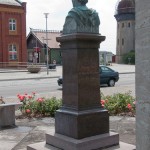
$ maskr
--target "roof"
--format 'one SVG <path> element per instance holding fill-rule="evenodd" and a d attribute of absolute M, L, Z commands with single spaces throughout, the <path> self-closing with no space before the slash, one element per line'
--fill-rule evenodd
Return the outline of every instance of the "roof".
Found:
<path fill-rule="evenodd" d="M 116 13 L 118 14 L 131 13 L 135 13 L 135 0 L 119 0 L 116 8 Z"/>
<path fill-rule="evenodd" d="M 21 3 L 23 3 L 19 0 L 0 0 L 0 4 L 11 5 L 17 6 L 21 6 Z"/>
<path fill-rule="evenodd" d="M 47 31 L 48 39 L 48 47 L 51 48 L 60 48 L 59 44 L 56 40 L 56 37 L 59 37 L 61 33 L 60 32 L 60 31 L 53 30 L 49 30 Z M 37 38 L 41 43 L 46 44 L 46 30 L 41 30 L 31 29 L 31 30 L 28 36 L 27 35 L 27 40 L 31 34 Z"/>

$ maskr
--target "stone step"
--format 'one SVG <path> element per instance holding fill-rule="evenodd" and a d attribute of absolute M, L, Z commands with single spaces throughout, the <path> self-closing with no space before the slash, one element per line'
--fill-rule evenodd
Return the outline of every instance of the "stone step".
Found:
<path fill-rule="evenodd" d="M 44 142 L 42 142 L 38 143 L 32 144 L 27 147 L 27 150 L 61 150 L 57 148 L 49 145 Z M 135 145 L 128 144 L 126 143 L 120 142 L 120 145 L 119 146 L 115 146 L 108 148 L 102 150 L 136 150 L 136 149 Z"/>

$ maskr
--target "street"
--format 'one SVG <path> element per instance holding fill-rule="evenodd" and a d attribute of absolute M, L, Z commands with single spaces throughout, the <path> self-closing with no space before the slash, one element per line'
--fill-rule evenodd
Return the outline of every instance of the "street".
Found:
<path fill-rule="evenodd" d="M 62 87 L 58 86 L 57 82 L 57 78 L 51 78 L 47 79 L 37 79 L 27 80 L 9 81 L 2 81 L 0 85 L 0 96 L 4 97 L 8 102 L 12 101 L 16 101 L 17 97 L 17 94 L 26 94 L 24 93 L 30 94 L 33 92 L 38 93 L 35 95 L 43 97 L 50 97 L 54 96 L 58 98 L 61 98 L 62 96 Z M 120 78 L 119 80 L 114 87 L 101 86 L 101 90 L 104 95 L 111 95 L 115 93 L 123 93 L 131 91 L 131 93 L 134 97 L 135 95 L 135 74 L 120 74 Z"/>
<path fill-rule="evenodd" d="M 120 77 L 118 82 L 115 83 L 117 84 L 113 87 L 101 86 L 101 92 L 105 95 L 111 95 L 115 93 L 123 93 L 131 91 L 131 95 L 135 97 L 135 74 L 120 74 Z"/>

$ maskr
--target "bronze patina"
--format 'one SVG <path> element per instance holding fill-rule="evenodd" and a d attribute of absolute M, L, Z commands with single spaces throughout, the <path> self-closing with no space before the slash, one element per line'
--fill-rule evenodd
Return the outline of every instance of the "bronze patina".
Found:
<path fill-rule="evenodd" d="M 67 16 L 65 22 L 63 29 L 63 34 L 78 33 L 99 33 L 99 29 L 100 21 L 98 14 L 94 9 L 89 9 L 86 5 L 88 2 L 88 0 L 72 0 L 73 8 L 69 11 Z"/>

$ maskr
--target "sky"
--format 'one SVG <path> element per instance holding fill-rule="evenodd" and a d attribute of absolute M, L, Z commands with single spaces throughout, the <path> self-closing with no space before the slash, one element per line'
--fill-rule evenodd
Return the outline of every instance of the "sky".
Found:
<path fill-rule="evenodd" d="M 22 0 L 22 2 L 27 2 L 27 14 L 26 18 L 27 24 L 27 34 L 29 33 L 30 29 L 30 28 L 37 29 L 41 29 L 45 30 L 46 28 L 46 19 L 44 15 L 44 13 L 49 13 L 47 20 L 47 26 L 48 30 L 62 30 L 65 20 L 65 18 L 72 7 L 72 0 Z M 90 8 L 94 9 L 98 12 L 100 19 L 101 22 L 100 27 L 100 34 L 104 36 L 106 36 L 106 41 L 102 42 L 100 47 L 100 51 L 110 51 L 114 54 L 116 54 L 116 21 L 114 17 L 116 6 L 118 0 L 89 0 L 87 7 Z"/>

